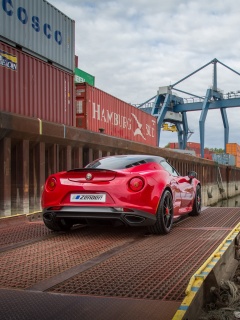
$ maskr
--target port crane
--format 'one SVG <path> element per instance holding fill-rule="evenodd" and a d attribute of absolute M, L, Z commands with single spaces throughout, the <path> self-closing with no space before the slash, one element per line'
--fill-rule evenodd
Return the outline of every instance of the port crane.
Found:
<path fill-rule="evenodd" d="M 240 75 L 240 73 L 221 62 L 215 58 L 203 66 L 175 83 L 171 85 L 159 88 L 156 95 L 138 106 L 138 107 L 146 112 L 150 113 L 157 118 L 158 132 L 158 144 L 160 141 L 161 129 L 166 127 L 165 123 L 170 122 L 176 127 L 178 135 L 178 143 L 180 149 L 186 149 L 188 137 L 193 133 L 189 128 L 187 118 L 187 112 L 192 111 L 201 111 L 199 122 L 201 157 L 204 157 L 205 122 L 207 115 L 209 109 L 220 109 L 224 130 L 224 147 L 226 153 L 226 145 L 229 141 L 229 126 L 226 109 L 236 107 L 240 107 L 240 92 L 224 95 L 217 87 L 217 63 L 218 63 L 238 75 Z M 211 88 L 207 89 L 205 97 L 198 96 L 176 88 L 177 85 L 211 64 L 213 65 L 213 82 Z M 191 96 L 192 100 L 191 102 L 173 93 L 173 90 Z"/>

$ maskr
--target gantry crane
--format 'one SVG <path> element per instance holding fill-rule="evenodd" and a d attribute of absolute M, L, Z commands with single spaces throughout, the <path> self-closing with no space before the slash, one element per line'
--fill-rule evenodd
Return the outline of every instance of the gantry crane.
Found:
<path fill-rule="evenodd" d="M 192 133 L 188 126 L 187 115 L 187 111 L 201 111 L 199 122 L 200 137 L 201 157 L 204 157 L 205 122 L 207 115 L 209 109 L 220 109 L 224 130 L 224 139 L 225 153 L 226 151 L 226 145 L 229 140 L 229 125 L 226 110 L 227 108 L 240 107 L 240 91 L 233 95 L 224 95 L 217 87 L 217 62 L 239 76 L 240 73 L 224 64 L 215 58 L 208 63 L 172 85 L 164 87 L 160 87 L 156 95 L 137 107 L 140 108 L 151 114 L 157 118 L 158 132 L 158 144 L 160 141 L 161 129 L 164 125 L 164 123 L 169 122 L 176 126 L 178 134 L 179 149 L 186 149 L 187 141 L 190 133 Z M 206 67 L 211 64 L 213 64 L 213 81 L 212 88 L 207 89 L 205 98 L 176 88 L 177 85 Z M 187 102 L 182 98 L 172 93 L 173 90 L 186 94 L 198 100 L 198 101 Z M 149 106 L 152 100 L 154 101 L 149 108 Z"/>

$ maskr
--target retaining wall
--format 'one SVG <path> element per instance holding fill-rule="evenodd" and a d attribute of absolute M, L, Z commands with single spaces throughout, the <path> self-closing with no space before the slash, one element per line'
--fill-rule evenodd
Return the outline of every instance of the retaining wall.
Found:
<path fill-rule="evenodd" d="M 83 167 L 89 162 L 99 157 L 117 154 L 152 154 L 165 157 L 182 175 L 186 175 L 188 171 L 193 170 L 198 173 L 198 177 L 202 184 L 202 190 L 203 206 L 208 206 L 219 201 L 240 194 L 240 168 L 219 165 L 212 161 L 188 155 L 175 152 L 171 150 L 147 145 L 113 137 L 73 127 L 47 122 L 40 119 L 24 117 L 8 113 L 0 112 L 0 174 L 1 178 L 0 191 L 0 217 L 23 213 L 24 214 L 35 211 L 41 210 L 40 200 L 43 186 L 48 175 L 57 171 L 66 170 L 76 167 Z"/>

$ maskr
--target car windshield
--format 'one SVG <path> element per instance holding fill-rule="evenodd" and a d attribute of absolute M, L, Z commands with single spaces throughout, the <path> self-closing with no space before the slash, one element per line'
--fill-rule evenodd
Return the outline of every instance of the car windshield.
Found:
<path fill-rule="evenodd" d="M 116 156 L 108 157 L 96 160 L 87 165 L 85 168 L 94 168 L 103 169 L 116 170 L 125 169 L 136 166 L 146 163 L 153 162 L 160 163 L 163 159 L 163 158 L 155 156 L 145 156 L 141 155 L 137 156 L 138 155 L 129 156 L 124 155 L 120 156 Z"/>

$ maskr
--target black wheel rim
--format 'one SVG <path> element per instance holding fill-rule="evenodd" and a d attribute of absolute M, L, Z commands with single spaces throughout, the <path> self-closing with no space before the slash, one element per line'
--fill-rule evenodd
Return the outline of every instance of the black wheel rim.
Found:
<path fill-rule="evenodd" d="M 171 227 L 172 221 L 173 209 L 172 204 L 172 200 L 170 195 L 166 195 L 165 200 L 164 198 L 163 211 L 163 216 L 165 227 L 167 228 Z"/>

